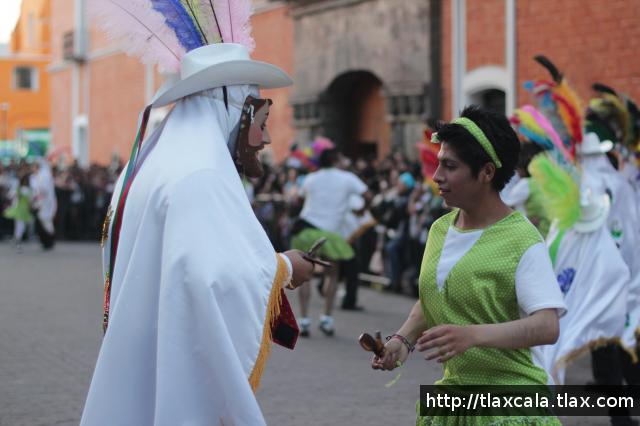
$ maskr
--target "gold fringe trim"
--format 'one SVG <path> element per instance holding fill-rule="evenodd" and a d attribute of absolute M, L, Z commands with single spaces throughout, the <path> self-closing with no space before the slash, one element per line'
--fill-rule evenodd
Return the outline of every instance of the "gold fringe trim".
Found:
<path fill-rule="evenodd" d="M 351 244 L 356 240 L 359 238 L 367 231 L 371 228 L 377 225 L 379 223 L 374 219 L 372 219 L 372 220 L 362 225 L 357 229 L 348 237 L 347 241 L 350 245 Z"/>
<path fill-rule="evenodd" d="M 109 205 L 107 213 L 106 213 L 102 228 L 100 244 L 101 248 L 104 248 L 105 243 L 108 238 L 110 224 L 113 212 L 111 207 L 113 206 Z"/>
<path fill-rule="evenodd" d="M 276 254 L 277 260 L 277 270 L 269 297 L 261 344 L 257 358 L 249 378 L 249 382 L 254 393 L 258 390 L 266 363 L 271 351 L 271 328 L 280 314 L 280 308 L 282 297 L 282 289 L 288 280 L 289 272 L 286 264 L 279 254 Z"/>
<path fill-rule="evenodd" d="M 620 338 L 619 337 L 607 338 L 602 337 L 591 341 L 581 347 L 574 350 L 565 355 L 555 362 L 552 373 L 553 378 L 556 383 L 559 383 L 557 375 L 558 370 L 562 368 L 565 369 L 575 360 L 586 353 L 591 351 L 611 344 L 615 344 L 617 345 L 630 355 L 633 363 L 638 363 L 638 357 L 636 351 L 624 346 Z"/>

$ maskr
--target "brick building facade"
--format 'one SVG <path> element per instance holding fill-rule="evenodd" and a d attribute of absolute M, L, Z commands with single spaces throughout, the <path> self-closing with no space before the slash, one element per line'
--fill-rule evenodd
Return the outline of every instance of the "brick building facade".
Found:
<path fill-rule="evenodd" d="M 531 58 L 536 54 L 545 54 L 559 66 L 585 102 L 592 94 L 590 85 L 597 80 L 640 100 L 640 60 L 632 48 L 640 44 L 640 9 L 634 0 L 254 0 L 257 11 L 252 20 L 257 47 L 252 57 L 279 65 L 294 77 L 294 87 L 264 92 L 275 101 L 269 123 L 274 142 L 270 148 L 274 161 L 282 161 L 292 142 L 306 143 L 321 133 L 334 139 L 348 155 L 383 155 L 396 148 L 415 155 L 414 144 L 419 138 L 425 117 L 451 119 L 465 104 L 477 103 L 508 113 L 515 107 L 532 100 L 521 84 L 527 79 L 546 77 L 545 71 Z M 161 75 L 122 53 L 82 18 L 82 0 L 52 0 L 51 39 L 53 62 L 51 69 L 52 124 L 54 144 L 72 146 L 74 154 L 84 162 L 108 162 L 112 156 L 127 157 L 134 135 L 138 114 L 161 82 Z M 152 119 L 157 122 L 166 111 L 157 111 Z"/>
<path fill-rule="evenodd" d="M 585 103 L 594 95 L 590 85 L 596 81 L 606 84 L 640 101 L 640 58 L 635 52 L 635 46 L 640 46 L 640 9 L 636 0 L 447 0 L 442 2 L 442 105 L 443 117 L 449 119 L 465 104 L 474 101 L 504 108 L 508 112 L 519 105 L 533 101 L 523 86 L 523 81 L 548 77 L 545 70 L 532 59 L 535 54 L 543 54 L 552 60 L 567 77 Z"/>

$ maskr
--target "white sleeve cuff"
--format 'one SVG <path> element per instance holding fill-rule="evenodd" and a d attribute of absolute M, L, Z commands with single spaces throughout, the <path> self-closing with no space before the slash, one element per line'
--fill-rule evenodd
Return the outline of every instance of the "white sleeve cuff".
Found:
<path fill-rule="evenodd" d="M 289 258 L 285 255 L 281 253 L 278 253 L 278 254 L 284 261 L 287 267 L 288 272 L 288 276 L 286 281 L 288 282 L 292 279 L 293 269 L 292 264 Z"/>

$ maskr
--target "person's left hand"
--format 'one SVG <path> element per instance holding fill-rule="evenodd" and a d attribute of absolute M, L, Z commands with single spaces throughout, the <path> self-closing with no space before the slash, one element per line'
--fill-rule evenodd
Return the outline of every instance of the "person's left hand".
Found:
<path fill-rule="evenodd" d="M 455 356 L 464 352 L 475 345 L 475 336 L 472 330 L 471 326 L 464 326 L 448 324 L 444 324 L 430 328 L 424 332 L 416 342 L 416 349 L 421 352 L 424 352 L 435 348 L 436 350 L 429 353 L 424 357 L 428 360 L 436 359 L 441 363 L 447 361 Z"/>
<path fill-rule="evenodd" d="M 291 262 L 293 271 L 292 278 L 292 283 L 295 288 L 297 288 L 311 279 L 314 271 L 314 265 L 315 264 L 304 258 L 305 253 L 299 250 L 289 250 L 283 253 L 283 254 L 288 257 Z"/>

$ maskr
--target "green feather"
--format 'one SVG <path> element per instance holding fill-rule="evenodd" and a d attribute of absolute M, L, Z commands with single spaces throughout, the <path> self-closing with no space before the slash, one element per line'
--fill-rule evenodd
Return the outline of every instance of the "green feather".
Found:
<path fill-rule="evenodd" d="M 563 230 L 569 228 L 575 224 L 579 218 L 581 213 L 580 206 L 580 194 L 579 187 L 575 180 L 560 166 L 546 154 L 538 154 L 531 162 L 529 166 L 529 171 L 532 177 L 538 184 L 544 196 L 544 207 L 548 217 L 551 219 L 557 219 L 559 228 Z"/>
<path fill-rule="evenodd" d="M 195 26 L 201 34 L 203 40 L 204 40 L 205 44 L 209 43 L 207 36 L 201 24 L 202 20 L 201 14 L 199 8 L 199 1 L 195 0 L 180 0 L 184 7 L 191 17 L 193 21 Z"/>

